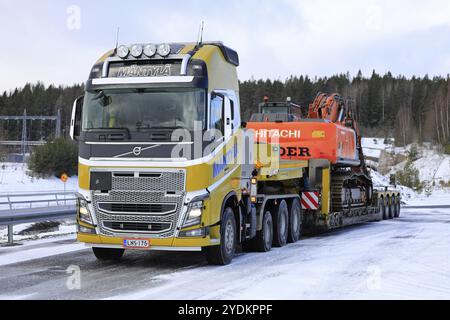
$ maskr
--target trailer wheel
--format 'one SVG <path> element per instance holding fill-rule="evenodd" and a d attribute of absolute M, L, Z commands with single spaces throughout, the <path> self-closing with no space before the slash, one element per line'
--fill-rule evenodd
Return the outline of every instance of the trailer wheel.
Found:
<path fill-rule="evenodd" d="M 383 220 L 387 220 L 388 218 L 388 208 L 386 204 L 386 200 L 387 198 L 380 197 L 382 198 L 380 198 L 381 200 L 381 208 Z"/>
<path fill-rule="evenodd" d="M 384 218 L 383 207 L 383 199 L 380 197 L 378 197 L 377 206 L 378 213 L 382 220 Z"/>
<path fill-rule="evenodd" d="M 389 201 L 388 203 L 389 219 L 393 219 L 395 215 L 395 199 L 394 197 L 390 197 L 388 201 Z"/>
<path fill-rule="evenodd" d="M 400 217 L 401 209 L 401 201 L 400 197 L 396 197 L 396 207 L 395 218 L 399 218 Z"/>
<path fill-rule="evenodd" d="M 285 200 L 282 200 L 276 208 L 275 213 L 273 218 L 274 222 L 274 239 L 273 243 L 275 247 L 283 247 L 287 244 L 287 240 L 289 231 L 289 213 L 287 204 Z"/>
<path fill-rule="evenodd" d="M 302 209 L 300 203 L 298 199 L 294 199 L 291 204 L 290 206 L 289 213 L 289 228 L 288 241 L 289 243 L 293 243 L 298 242 L 301 236 L 302 220 Z"/>
<path fill-rule="evenodd" d="M 103 261 L 118 261 L 123 257 L 125 250 L 123 249 L 119 249 L 99 248 L 93 248 L 93 252 L 97 259 Z"/>
<path fill-rule="evenodd" d="M 226 265 L 230 264 L 234 257 L 236 249 L 237 237 L 236 219 L 232 208 L 227 207 L 224 212 L 221 224 L 221 244 L 217 246 L 211 246 L 205 248 L 206 257 L 209 264 L 214 265 Z"/>

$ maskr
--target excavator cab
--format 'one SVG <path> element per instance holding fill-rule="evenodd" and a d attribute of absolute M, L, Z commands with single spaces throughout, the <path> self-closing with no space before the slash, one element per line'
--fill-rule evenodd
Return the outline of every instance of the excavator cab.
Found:
<path fill-rule="evenodd" d="M 302 108 L 301 106 L 291 102 L 291 98 L 287 98 L 286 102 L 269 102 L 269 98 L 266 96 L 263 103 L 259 104 L 259 113 L 255 114 L 251 117 L 251 122 L 294 122 L 302 120 Z"/>

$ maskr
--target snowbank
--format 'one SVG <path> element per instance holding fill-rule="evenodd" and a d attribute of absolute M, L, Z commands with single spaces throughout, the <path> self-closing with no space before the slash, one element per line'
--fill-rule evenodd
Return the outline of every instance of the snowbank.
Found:
<path fill-rule="evenodd" d="M 450 181 L 450 155 L 446 155 L 440 154 L 434 149 L 424 149 L 423 147 L 418 151 L 421 153 L 421 157 L 417 160 L 413 162 L 414 167 L 419 170 L 419 176 L 420 180 L 425 182 L 430 185 L 435 187 L 439 187 L 441 182 L 448 184 Z M 403 162 L 391 168 L 391 173 L 394 173 L 403 170 L 407 162 Z"/>
<path fill-rule="evenodd" d="M 28 169 L 26 164 L 8 163 L 0 163 L 0 193 L 9 193 L 32 192 L 53 192 L 64 191 L 64 185 L 58 178 L 54 177 L 46 179 L 40 179 L 32 177 L 27 174 Z M 66 185 L 66 191 L 74 191 L 78 188 L 77 177 L 71 177 Z"/>

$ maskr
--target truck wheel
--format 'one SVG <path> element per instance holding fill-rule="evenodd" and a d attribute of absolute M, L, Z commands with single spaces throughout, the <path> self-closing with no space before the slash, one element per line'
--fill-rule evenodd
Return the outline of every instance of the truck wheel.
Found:
<path fill-rule="evenodd" d="M 379 197 L 378 199 L 377 206 L 378 213 L 382 220 L 383 218 L 384 220 L 383 205 L 383 199 Z"/>
<path fill-rule="evenodd" d="M 381 200 L 381 208 L 383 220 L 387 220 L 388 218 L 388 207 L 386 203 L 385 198 L 380 198 Z"/>
<path fill-rule="evenodd" d="M 118 261 L 123 257 L 125 250 L 123 249 L 119 249 L 99 248 L 93 248 L 93 252 L 97 259 L 103 261 Z"/>
<path fill-rule="evenodd" d="M 288 207 L 286 201 L 282 200 L 276 209 L 275 214 L 273 218 L 274 222 L 274 239 L 273 243 L 275 247 L 284 247 L 287 243 L 288 234 L 289 230 L 289 216 Z"/>
<path fill-rule="evenodd" d="M 298 242 L 301 236 L 302 220 L 302 209 L 300 205 L 300 203 L 298 199 L 294 199 L 291 204 L 289 212 L 289 228 L 288 241 L 289 243 L 293 243 Z"/>
<path fill-rule="evenodd" d="M 392 218 L 396 218 L 397 216 L 397 197 L 393 196 L 391 199 L 392 205 L 391 203 L 392 211 Z"/>
<path fill-rule="evenodd" d="M 401 202 L 400 197 L 396 197 L 396 207 L 395 218 L 399 218 L 400 217 L 401 209 Z"/>
<path fill-rule="evenodd" d="M 208 247 L 205 250 L 208 263 L 212 265 L 226 265 L 230 264 L 234 257 L 236 249 L 237 237 L 236 226 L 236 222 L 233 210 L 229 207 L 227 207 L 224 212 L 223 218 L 221 224 L 221 245 Z"/>
<path fill-rule="evenodd" d="M 394 203 L 395 199 L 394 197 L 390 197 L 388 201 L 389 201 L 388 203 L 389 219 L 393 219 L 395 214 L 395 205 Z"/>
<path fill-rule="evenodd" d="M 271 213 L 268 210 L 264 215 L 262 223 L 262 230 L 257 232 L 256 238 L 250 240 L 243 243 L 243 250 L 247 252 L 268 252 L 272 249 L 273 237 L 273 221 Z"/>

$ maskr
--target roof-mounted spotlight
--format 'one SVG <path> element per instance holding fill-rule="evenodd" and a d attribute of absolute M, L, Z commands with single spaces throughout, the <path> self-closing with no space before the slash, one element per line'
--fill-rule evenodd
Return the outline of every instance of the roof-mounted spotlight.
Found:
<path fill-rule="evenodd" d="M 136 44 L 131 47 L 131 55 L 136 58 L 138 58 L 142 55 L 143 51 L 143 46 L 138 44 Z"/>
<path fill-rule="evenodd" d="M 169 44 L 162 44 L 158 46 L 157 53 L 162 57 L 167 57 L 171 52 L 171 48 Z"/>
<path fill-rule="evenodd" d="M 156 54 L 157 50 L 157 49 L 156 45 L 152 44 L 148 44 L 144 47 L 143 51 L 145 55 L 146 56 L 150 58 L 154 56 Z"/>
<path fill-rule="evenodd" d="M 128 47 L 124 45 L 123 45 L 119 47 L 118 47 L 117 51 L 117 55 L 121 58 L 124 59 L 128 57 L 130 51 Z"/>

